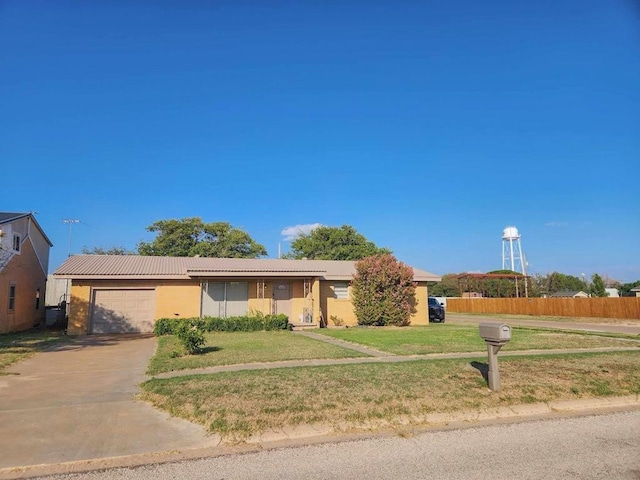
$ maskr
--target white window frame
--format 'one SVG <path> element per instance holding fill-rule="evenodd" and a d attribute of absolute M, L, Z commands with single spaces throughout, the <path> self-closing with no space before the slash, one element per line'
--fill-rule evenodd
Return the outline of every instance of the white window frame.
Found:
<path fill-rule="evenodd" d="M 9 286 L 8 297 L 7 310 L 10 314 L 11 313 L 15 311 L 15 307 L 17 294 L 17 287 L 15 283 L 11 283 Z"/>
<path fill-rule="evenodd" d="M 349 300 L 349 284 L 348 280 L 343 282 L 334 282 L 334 298 L 341 300 Z"/>
<path fill-rule="evenodd" d="M 20 253 L 21 247 L 21 241 L 22 239 L 20 234 L 15 233 L 13 234 L 12 247 L 12 251 L 16 253 Z"/>

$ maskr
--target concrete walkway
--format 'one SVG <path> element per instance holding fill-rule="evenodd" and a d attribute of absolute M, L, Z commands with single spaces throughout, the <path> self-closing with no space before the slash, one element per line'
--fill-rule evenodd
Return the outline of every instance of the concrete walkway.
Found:
<path fill-rule="evenodd" d="M 55 350 L 42 353 L 10 367 L 6 375 L 0 376 L 0 468 L 63 462 L 129 455 L 215 445 L 219 443 L 219 438 L 207 435 L 203 427 L 170 416 L 134 399 L 140 383 L 146 379 L 144 371 L 155 349 L 156 339 L 150 336 L 130 335 L 77 337 L 68 344 L 58 346 Z"/>

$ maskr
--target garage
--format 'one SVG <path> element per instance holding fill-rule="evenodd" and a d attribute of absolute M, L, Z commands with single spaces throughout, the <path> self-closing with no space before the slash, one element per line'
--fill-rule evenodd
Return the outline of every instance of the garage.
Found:
<path fill-rule="evenodd" d="M 94 289 L 91 307 L 90 327 L 89 332 L 94 334 L 103 333 L 131 333 L 135 332 L 146 333 L 153 332 L 155 312 L 155 289 Z"/>

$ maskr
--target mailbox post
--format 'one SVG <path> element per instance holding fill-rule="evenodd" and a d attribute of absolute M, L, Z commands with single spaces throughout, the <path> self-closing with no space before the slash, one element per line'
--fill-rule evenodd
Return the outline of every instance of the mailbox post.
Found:
<path fill-rule="evenodd" d="M 511 329 L 508 325 L 500 323 L 480 323 L 479 328 L 480 336 L 484 339 L 487 345 L 489 365 L 488 378 L 489 388 L 493 391 L 498 391 L 501 389 L 497 355 L 499 351 L 511 338 Z"/>

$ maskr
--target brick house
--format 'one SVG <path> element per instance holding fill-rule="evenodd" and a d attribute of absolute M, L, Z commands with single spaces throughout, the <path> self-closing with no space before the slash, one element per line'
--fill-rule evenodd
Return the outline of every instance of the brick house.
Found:
<path fill-rule="evenodd" d="M 5 333 L 26 330 L 45 322 L 45 303 L 46 283 L 51 242 L 31 213 L 18 213 L 0 212 L 0 333 Z"/>

